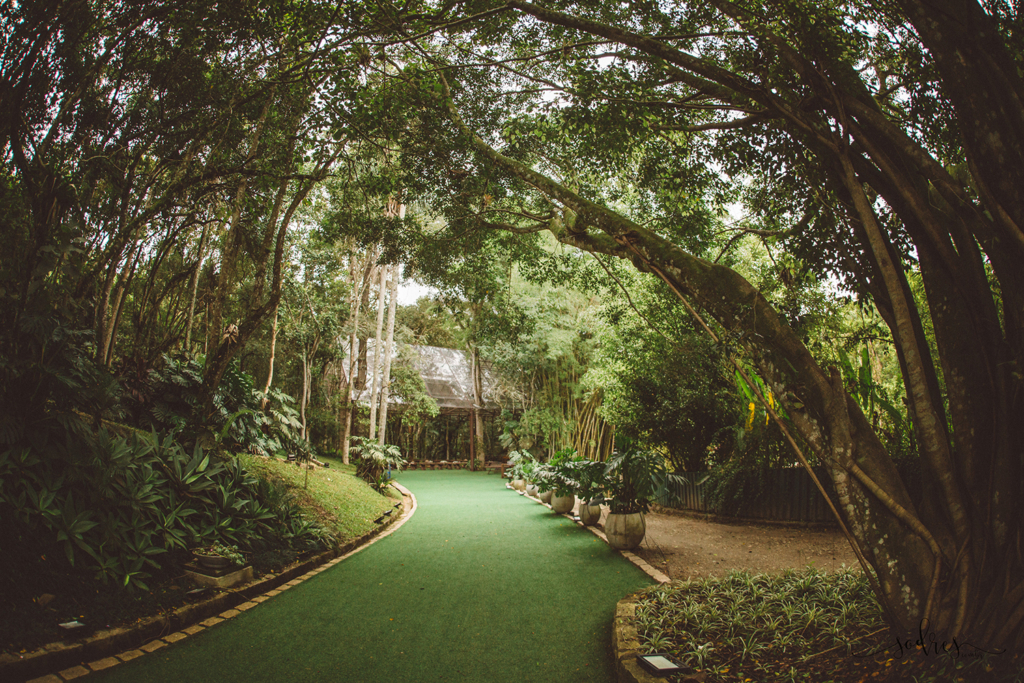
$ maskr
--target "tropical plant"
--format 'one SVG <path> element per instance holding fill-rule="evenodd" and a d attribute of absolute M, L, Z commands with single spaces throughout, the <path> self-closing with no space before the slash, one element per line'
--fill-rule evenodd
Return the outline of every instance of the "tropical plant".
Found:
<path fill-rule="evenodd" d="M 510 476 L 511 480 L 525 480 L 530 476 L 538 463 L 532 454 L 524 450 L 513 451 L 509 454 L 508 461 Z"/>
<path fill-rule="evenodd" d="M 605 492 L 608 487 L 608 479 L 606 475 L 607 464 L 601 461 L 591 460 L 580 460 L 572 463 L 574 476 L 574 494 L 583 502 L 587 503 L 595 501 L 601 501 L 604 497 Z"/>
<path fill-rule="evenodd" d="M 171 551 L 212 544 L 258 548 L 280 543 L 299 549 L 319 547 L 330 538 L 326 531 L 303 517 L 293 505 L 271 495 L 273 487 L 249 473 L 235 460 L 217 460 L 198 445 L 187 453 L 171 434 L 133 432 L 126 438 L 104 429 L 78 440 L 54 439 L 44 432 L 36 435 L 35 444 L 21 444 L 0 452 L 0 513 L 5 521 L 0 537 L 3 546 L 23 549 L 13 558 L 64 557 L 68 573 L 89 569 L 100 579 L 143 589 L 152 570 L 161 568 L 158 557 Z M 25 567 L 4 566 L 4 575 L 17 575 Z"/>
<path fill-rule="evenodd" d="M 356 474 L 378 491 L 382 493 L 390 486 L 390 471 L 399 471 L 406 463 L 398 447 L 392 444 L 380 444 L 377 440 L 360 437 L 353 437 L 353 445 L 352 450 L 357 456 Z"/>
<path fill-rule="evenodd" d="M 564 449 L 557 452 L 543 467 L 543 476 L 545 489 L 553 492 L 555 496 L 563 497 L 573 495 L 578 487 L 578 472 L 576 467 L 581 461 L 574 449 Z"/>
<path fill-rule="evenodd" d="M 255 390 L 253 377 L 239 370 L 237 362 L 229 366 L 212 399 L 213 410 L 204 414 L 202 406 L 202 386 L 205 359 L 201 356 L 197 358 L 176 358 L 165 354 L 163 366 L 150 372 L 150 382 L 142 402 L 148 409 L 148 424 L 158 430 L 174 429 L 185 443 L 201 443 L 206 447 L 216 445 L 250 452 L 257 455 L 293 455 L 302 458 L 310 451 L 310 444 L 300 437 L 301 424 L 294 398 L 273 387 L 264 394 Z M 147 425 L 144 413 L 139 420 Z"/>
<path fill-rule="evenodd" d="M 606 465 L 605 472 L 612 513 L 635 513 L 648 511 L 650 505 L 655 499 L 664 497 L 670 493 L 669 483 L 683 481 L 678 477 L 668 472 L 664 456 L 651 451 L 637 448 L 631 448 L 613 454 Z"/>

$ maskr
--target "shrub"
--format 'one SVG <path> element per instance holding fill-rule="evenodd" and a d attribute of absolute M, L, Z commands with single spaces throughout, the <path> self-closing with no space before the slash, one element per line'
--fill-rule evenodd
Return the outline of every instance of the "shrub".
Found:
<path fill-rule="evenodd" d="M 356 474 L 379 492 L 383 493 L 390 483 L 389 470 L 399 471 L 406 463 L 398 447 L 390 444 L 382 445 L 373 440 L 362 437 L 352 437 L 355 443 L 354 450 L 358 458 Z"/>
<path fill-rule="evenodd" d="M 326 531 L 305 519 L 289 501 L 280 497 L 234 460 L 215 460 L 197 444 L 189 453 L 169 434 L 136 432 L 125 438 L 101 428 L 94 437 L 44 441 L 44 449 L 22 444 L 0 452 L 0 517 L 6 521 L 0 530 L 1 546 L 22 548 L 21 557 L 63 556 L 70 571 L 91 569 L 99 579 L 144 589 L 151 570 L 160 568 L 159 557 L 168 551 L 215 543 L 254 548 L 277 542 L 304 549 L 320 546 L 329 537 Z M 6 572 L 26 571 L 10 558 Z"/>

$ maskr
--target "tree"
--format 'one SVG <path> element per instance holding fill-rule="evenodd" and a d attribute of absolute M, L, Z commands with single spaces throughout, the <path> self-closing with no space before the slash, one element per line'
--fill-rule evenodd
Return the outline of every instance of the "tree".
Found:
<path fill-rule="evenodd" d="M 603 388 L 602 412 L 607 420 L 616 426 L 618 434 L 639 441 L 642 446 L 667 453 L 677 471 L 701 471 L 709 468 L 712 450 L 722 450 L 720 457 L 727 456 L 742 403 L 733 380 L 733 372 L 722 352 L 688 317 L 670 292 L 638 292 L 634 289 L 632 297 L 639 313 L 618 302 L 607 304 L 601 316 L 607 322 L 598 333 L 598 350 L 583 383 Z"/>
<path fill-rule="evenodd" d="M 569 8 L 569 3 L 536 4 L 514 0 L 503 5 L 475 4 L 482 17 L 447 32 L 466 34 L 459 51 L 437 49 L 428 38 L 418 41 L 430 64 L 412 64 L 405 71 L 419 118 L 406 163 L 434 202 L 443 205 L 451 230 L 502 230 L 518 235 L 547 230 L 567 245 L 628 260 L 665 282 L 717 339 L 727 339 L 750 358 L 784 408 L 788 433 L 827 464 L 842 504 L 843 520 L 879 583 L 878 592 L 895 627 L 913 630 L 923 617 L 944 634 L 968 634 L 979 642 L 1020 646 L 1024 633 L 1024 567 L 1013 549 L 1022 527 L 1014 508 L 1022 493 L 1020 390 L 1021 251 L 1024 246 L 1010 191 L 993 188 L 1020 173 L 1018 156 L 997 154 L 989 140 L 1007 140 L 1003 149 L 1016 150 L 1018 109 L 999 104 L 980 112 L 969 83 L 997 104 L 1024 94 L 1007 42 L 1012 20 L 962 0 L 941 12 L 921 4 L 712 3 L 698 6 Z M 722 203 L 741 196 L 763 231 L 784 237 L 788 247 L 871 300 L 892 331 L 912 412 L 927 495 L 916 507 L 883 445 L 834 368 L 822 368 L 789 324 L 737 272 L 703 258 L 700 240 Z M 914 300 L 906 273 L 920 272 L 927 302 Z M 750 185 L 731 185 L 707 167 L 712 162 Z M 934 356 L 922 329 L 930 317 L 938 344 Z M 968 37 L 949 28 L 960 20 L 980 30 Z M 488 202 L 463 188 L 469 184 L 491 188 Z M 544 88 L 562 97 L 546 105 L 537 95 Z M 447 15 L 427 19 L 421 30 L 451 21 Z M 985 62 L 982 38 L 995 44 L 994 57 Z M 511 38 L 500 47 L 492 39 L 498 32 Z M 601 186 L 609 174 L 625 181 Z"/>
<path fill-rule="evenodd" d="M 395 320 L 397 305 L 397 292 L 399 272 L 399 266 L 390 266 L 385 269 L 390 277 L 388 284 L 389 301 L 388 310 L 387 337 L 384 350 L 384 367 L 381 388 L 380 411 L 380 430 L 378 441 L 380 445 L 384 444 L 390 386 L 391 365 L 394 353 L 394 342 Z"/>

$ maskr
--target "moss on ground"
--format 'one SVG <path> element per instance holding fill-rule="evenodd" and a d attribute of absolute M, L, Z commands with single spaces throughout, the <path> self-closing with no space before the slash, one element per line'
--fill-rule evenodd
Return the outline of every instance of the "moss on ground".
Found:
<path fill-rule="evenodd" d="M 300 506 L 310 515 L 336 535 L 341 544 L 364 534 L 376 527 L 375 519 L 402 498 L 394 489 L 389 489 L 393 497 L 382 496 L 355 475 L 355 467 L 332 458 L 322 458 L 330 467 L 309 469 L 307 482 L 306 469 L 278 458 L 268 458 L 240 453 L 238 457 L 246 468 L 255 474 L 283 482 Z"/>

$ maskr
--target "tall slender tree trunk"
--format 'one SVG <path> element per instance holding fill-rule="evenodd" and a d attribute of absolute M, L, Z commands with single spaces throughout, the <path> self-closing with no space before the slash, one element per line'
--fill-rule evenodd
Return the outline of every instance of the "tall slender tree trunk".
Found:
<path fill-rule="evenodd" d="M 485 464 L 486 452 L 485 452 L 482 410 L 483 406 L 483 392 L 482 369 L 478 349 L 474 345 L 471 352 L 472 366 L 472 380 L 474 395 L 473 418 L 475 424 L 476 458 L 482 468 Z"/>
<path fill-rule="evenodd" d="M 306 416 L 305 412 L 307 391 L 308 374 L 308 361 L 305 347 L 301 353 L 302 375 L 303 382 L 300 397 L 300 420 L 301 424 L 300 433 L 302 439 L 306 440 Z"/>
<path fill-rule="evenodd" d="M 184 350 L 188 353 L 191 349 L 191 342 L 194 320 L 195 306 L 197 298 L 198 284 L 201 273 L 204 254 L 209 232 L 209 223 L 204 223 L 197 254 L 195 267 L 190 279 L 189 290 L 190 288 L 190 300 L 187 317 Z M 276 309 L 275 311 L 275 323 L 276 321 Z"/>
<path fill-rule="evenodd" d="M 276 343 L 279 326 L 279 302 L 274 309 L 274 316 L 269 347 L 269 351 L 268 372 L 263 391 L 264 396 L 261 402 L 261 408 L 265 409 L 269 401 L 267 394 L 272 383 L 274 372 L 274 368 L 276 348 Z"/>
<path fill-rule="evenodd" d="M 318 350 L 321 339 L 319 332 L 317 332 L 308 351 L 304 347 L 302 355 L 303 377 L 303 384 L 300 407 L 301 411 L 301 433 L 303 439 L 308 440 L 306 410 L 311 399 L 312 385 L 312 364 Z"/>
<path fill-rule="evenodd" d="M 386 281 L 388 271 L 388 267 L 381 267 L 378 287 L 377 308 L 377 315 L 373 361 L 371 374 L 370 422 L 368 439 L 376 438 L 377 408 L 377 403 L 379 388 L 378 376 L 380 372 L 381 350 L 381 337 L 383 329 Z"/>
<path fill-rule="evenodd" d="M 363 290 L 367 286 L 372 274 L 372 264 L 373 256 L 372 252 L 366 257 L 365 267 L 358 267 L 353 264 L 353 282 L 352 297 L 350 307 L 350 317 L 352 328 L 349 338 L 349 361 L 348 380 L 344 388 L 342 399 L 342 404 L 345 408 L 343 437 L 341 446 L 343 464 L 350 464 L 350 446 L 355 408 L 352 398 L 352 390 L 355 388 L 358 338 L 358 322 Z M 362 270 L 362 277 L 357 279 L 358 270 Z"/>
<path fill-rule="evenodd" d="M 384 445 L 390 385 L 390 375 L 393 352 L 394 328 L 397 305 L 397 284 L 399 272 L 397 265 L 391 267 L 391 278 L 389 284 L 389 296 L 387 338 L 384 359 L 384 369 L 381 390 L 380 420 L 378 441 L 379 445 Z"/>

